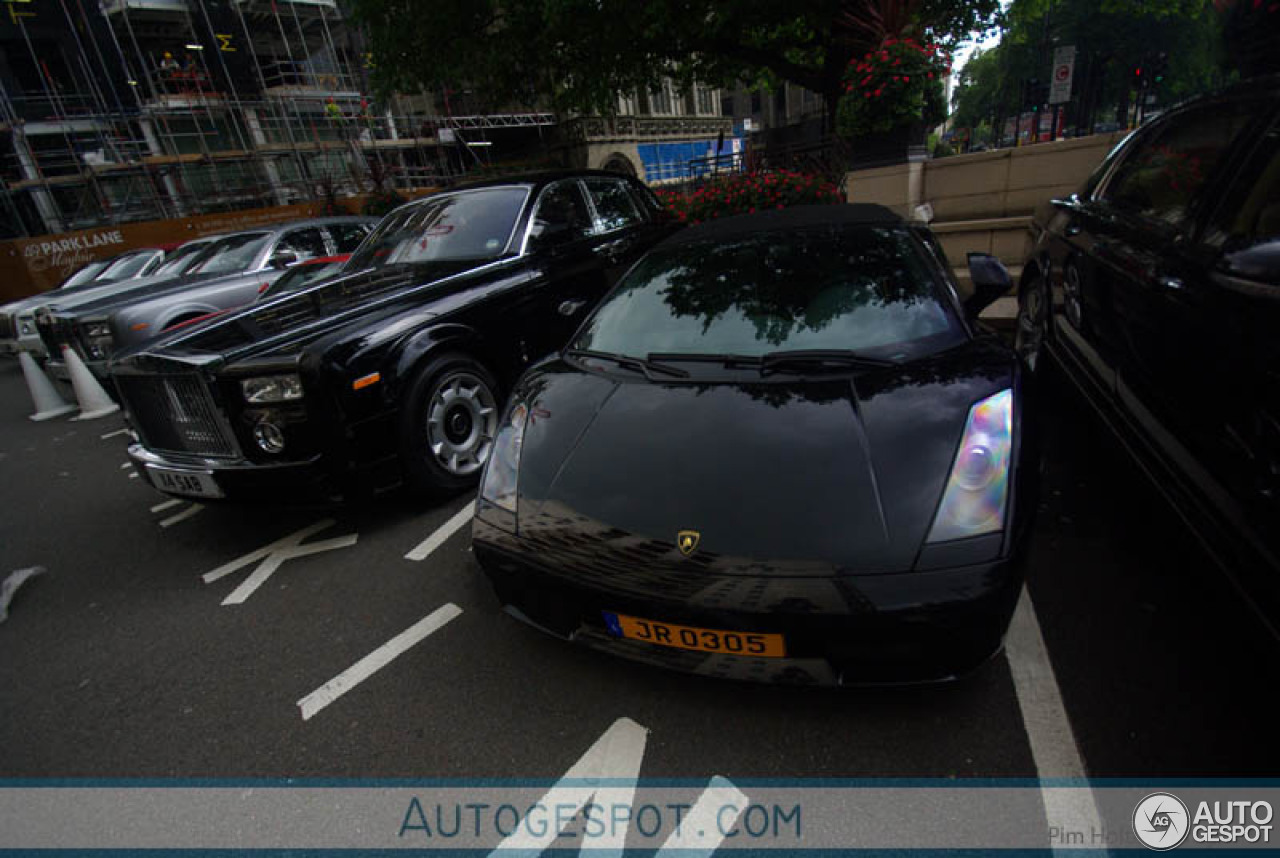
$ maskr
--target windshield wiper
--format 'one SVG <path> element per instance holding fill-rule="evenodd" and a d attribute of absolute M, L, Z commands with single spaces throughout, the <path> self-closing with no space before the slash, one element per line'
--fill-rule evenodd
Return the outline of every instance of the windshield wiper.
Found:
<path fill-rule="evenodd" d="M 640 371 L 648 378 L 652 379 L 655 374 L 661 374 L 681 378 L 688 378 L 689 372 L 678 368 L 667 366 L 655 362 L 651 359 L 642 359 L 619 354 L 582 349 L 569 349 L 564 353 L 570 357 L 581 358 L 591 358 L 610 361 L 624 368 Z"/>
<path fill-rule="evenodd" d="M 744 366 L 757 367 L 761 365 L 761 359 L 757 356 L 728 353 L 685 353 L 673 352 L 671 353 L 651 353 L 647 356 L 649 361 L 681 361 L 718 363 L 728 368 L 736 366 Z"/>
<path fill-rule="evenodd" d="M 895 361 L 863 355 L 851 350 L 837 349 L 809 349 L 776 351 L 760 356 L 761 374 L 791 368 L 825 367 L 840 368 L 881 368 L 897 366 Z"/>

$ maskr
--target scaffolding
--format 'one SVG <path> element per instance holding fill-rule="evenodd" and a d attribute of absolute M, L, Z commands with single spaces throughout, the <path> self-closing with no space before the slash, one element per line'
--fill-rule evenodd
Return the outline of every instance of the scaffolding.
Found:
<path fill-rule="evenodd" d="M 12 2 L 0 28 L 0 135 L 4 238 L 139 221 L 337 198 L 370 191 L 407 190 L 446 184 L 484 164 L 485 145 L 500 137 L 515 151 L 547 151 L 542 131 L 558 121 L 548 112 L 477 112 L 457 116 L 438 109 L 430 93 L 379 103 L 370 95 L 363 42 L 332 0 L 54 0 L 29 13 Z"/>

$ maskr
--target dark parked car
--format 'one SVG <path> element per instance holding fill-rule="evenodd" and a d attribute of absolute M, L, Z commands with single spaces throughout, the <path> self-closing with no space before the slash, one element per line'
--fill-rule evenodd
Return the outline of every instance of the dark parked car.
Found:
<path fill-rule="evenodd" d="M 636 258 L 674 228 L 651 193 L 636 181 L 609 174 L 580 171 L 490 182 L 417 200 L 390 213 L 335 278 L 233 313 L 117 358 L 111 370 L 127 414 L 139 437 L 128 455 L 154 487 L 175 495 L 237 499 L 334 497 L 380 490 L 405 482 L 422 491 L 458 490 L 475 484 L 490 452 L 504 392 L 529 362 L 562 346 L 585 313 Z"/>
<path fill-rule="evenodd" d="M 69 345 L 95 374 L 105 380 L 107 362 L 115 351 L 148 341 L 170 326 L 252 301 L 264 283 L 270 283 L 299 261 L 336 252 L 336 245 L 343 242 L 349 251 L 362 239 L 376 221 L 369 218 L 340 217 L 285 223 L 217 237 L 176 270 L 164 268 L 153 276 L 134 281 L 129 288 L 71 301 L 54 301 L 37 311 L 37 326 L 52 356 L 48 369 L 56 378 L 68 376 L 60 357 L 62 345 Z"/>
<path fill-rule="evenodd" d="M 998 651 L 1021 587 L 1024 550 L 1035 503 L 1035 445 L 1020 365 L 1009 348 L 973 322 L 980 310 L 1012 286 L 1008 274 L 992 256 L 969 257 L 976 293 L 962 305 L 941 250 L 926 227 L 908 225 L 879 205 L 808 206 L 711 222 L 671 237 L 633 268 L 558 356 L 531 369 L 516 385 L 500 423 L 477 503 L 472 549 L 507 611 L 549 633 L 639 660 L 713 676 L 780 682 L 849 684 L 943 680 L 968 673 Z"/>
<path fill-rule="evenodd" d="M 1081 390 L 1275 630 L 1280 629 L 1280 124 L 1280 77 L 1242 85 L 1173 109 L 1124 140 L 1077 193 L 1043 206 L 1035 221 L 1036 237 L 1020 288 L 1018 347 L 1034 362 L 1044 350 Z"/>
<path fill-rule="evenodd" d="M 169 252 L 161 248 L 139 248 L 115 256 L 87 263 L 64 280 L 55 290 L 27 297 L 0 307 L 0 354 L 27 351 L 42 355 L 46 353 L 36 325 L 35 316 L 37 308 L 54 300 L 67 300 L 70 296 L 87 293 L 90 288 L 104 287 L 96 294 L 102 294 L 111 289 L 122 290 L 129 287 L 131 282 L 151 275 L 178 252 L 176 248 Z"/>

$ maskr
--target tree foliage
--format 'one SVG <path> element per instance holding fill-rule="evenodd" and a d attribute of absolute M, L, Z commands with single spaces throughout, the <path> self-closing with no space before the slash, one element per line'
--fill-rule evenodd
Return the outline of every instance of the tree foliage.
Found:
<path fill-rule="evenodd" d="M 541 102 L 562 110 L 609 114 L 616 110 L 617 94 L 655 88 L 664 76 L 687 88 L 696 79 L 711 85 L 730 85 L 739 80 L 772 88 L 785 80 L 822 94 L 833 109 L 842 87 L 841 77 L 850 59 L 878 47 L 885 37 L 911 33 L 948 45 L 992 25 L 999 17 L 999 0 L 692 0 L 404 0 L 351 0 L 353 12 L 371 39 L 373 80 L 380 90 L 410 92 L 466 83 L 497 107 Z"/>
<path fill-rule="evenodd" d="M 1160 102 L 1166 105 L 1219 86 L 1231 79 L 1230 56 L 1223 39 L 1223 17 L 1208 0 L 1013 0 L 1007 11 L 1005 33 L 996 48 L 974 55 L 959 72 L 954 100 L 954 127 L 975 127 L 984 120 L 1013 115 L 1021 109 L 1022 82 L 1033 79 L 1048 82 L 1054 45 L 1076 45 L 1076 90 L 1093 81 L 1095 102 L 1105 110 L 1123 104 L 1134 84 L 1133 67 L 1155 51 L 1168 54 L 1166 78 L 1156 87 Z"/>

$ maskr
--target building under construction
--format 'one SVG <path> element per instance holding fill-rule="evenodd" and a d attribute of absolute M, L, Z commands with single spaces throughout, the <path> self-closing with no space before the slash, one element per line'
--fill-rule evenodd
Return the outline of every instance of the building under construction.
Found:
<path fill-rule="evenodd" d="M 0 238 L 31 236 L 107 225 L 319 200 L 363 192 L 436 186 L 497 160 L 624 169 L 642 175 L 689 153 L 657 150 L 675 142 L 700 155 L 731 132 L 731 119 L 721 118 L 718 92 L 701 88 L 686 94 L 667 91 L 619 99 L 623 117 L 559 122 L 551 112 L 489 104 L 467 91 L 397 96 L 379 103 L 370 94 L 365 47 L 335 0 L 4 0 L 0 23 L 0 151 L 4 165 Z"/>

